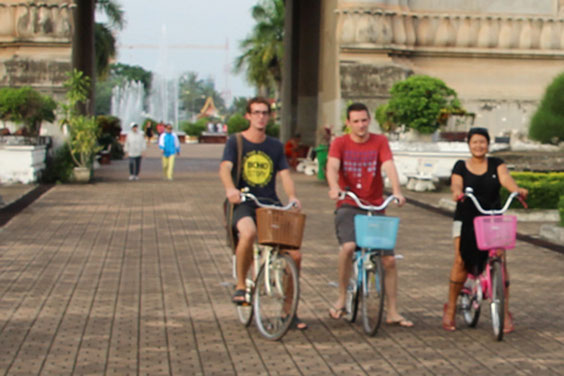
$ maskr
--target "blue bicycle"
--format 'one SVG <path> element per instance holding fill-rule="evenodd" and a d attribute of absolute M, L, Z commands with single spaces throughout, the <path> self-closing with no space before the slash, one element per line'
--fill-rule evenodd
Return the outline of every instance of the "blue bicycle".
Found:
<path fill-rule="evenodd" d="M 346 310 L 345 319 L 351 323 L 356 320 L 360 298 L 362 297 L 362 306 L 363 326 L 366 333 L 372 337 L 376 334 L 381 324 L 385 297 L 385 284 L 384 271 L 381 258 L 383 250 L 392 250 L 395 246 L 400 218 L 373 214 L 386 208 L 394 200 L 398 199 L 394 196 L 389 196 L 381 206 L 363 205 L 356 195 L 349 191 L 341 193 L 339 199 L 342 200 L 347 196 L 351 197 L 358 207 L 368 211 L 367 215 L 356 215 L 354 221 L 357 249 L 353 257 L 353 273 L 348 286 L 345 306 Z"/>

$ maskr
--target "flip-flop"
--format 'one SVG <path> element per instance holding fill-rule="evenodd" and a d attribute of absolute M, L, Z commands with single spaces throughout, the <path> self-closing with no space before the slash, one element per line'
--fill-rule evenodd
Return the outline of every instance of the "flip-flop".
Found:
<path fill-rule="evenodd" d="M 341 319 L 345 316 L 346 312 L 346 308 L 345 307 L 335 308 L 334 307 L 329 309 L 329 315 L 332 319 L 336 320 L 340 320 Z"/>
<path fill-rule="evenodd" d="M 246 291 L 242 289 L 237 289 L 232 296 L 232 303 L 239 305 L 242 305 L 246 303 Z"/>
<path fill-rule="evenodd" d="M 512 315 L 509 311 L 508 315 L 509 317 L 509 323 L 506 319 L 505 322 L 505 324 L 503 332 L 506 334 L 513 332 L 515 329 Z"/>
<path fill-rule="evenodd" d="M 397 326 L 406 328 L 410 328 L 414 326 L 413 322 L 412 322 L 408 320 L 403 317 L 400 318 L 400 319 L 392 321 L 391 320 L 387 320 L 386 323 L 388 325 Z"/>

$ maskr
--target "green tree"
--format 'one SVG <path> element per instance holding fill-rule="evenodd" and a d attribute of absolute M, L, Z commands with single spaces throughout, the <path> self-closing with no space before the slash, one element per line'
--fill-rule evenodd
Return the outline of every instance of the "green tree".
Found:
<path fill-rule="evenodd" d="M 466 113 L 458 100 L 456 92 L 445 84 L 442 80 L 424 75 L 413 75 L 406 79 L 398 82 L 393 85 L 390 91 L 391 97 L 388 103 L 388 107 L 386 111 L 387 117 L 393 124 L 405 126 L 416 130 L 423 134 L 431 134 L 447 121 L 450 114 L 462 114 Z M 377 116 L 382 117 L 381 112 Z"/>
<path fill-rule="evenodd" d="M 211 97 L 213 100 L 216 107 L 220 113 L 225 112 L 225 103 L 219 92 L 215 88 L 215 82 L 211 79 L 199 79 L 196 72 L 186 72 L 179 78 L 179 100 L 181 109 L 192 114 L 197 114 L 203 106 L 205 104 L 206 98 Z"/>
<path fill-rule="evenodd" d="M 235 71 L 238 72 L 245 70 L 248 82 L 256 86 L 260 95 L 267 96 L 273 93 L 277 99 L 281 90 L 282 72 L 282 65 L 284 50 L 283 46 L 284 30 L 284 21 L 285 9 L 283 0 L 263 0 L 252 8 L 252 15 L 256 23 L 250 36 L 243 40 L 240 45 L 243 54 L 236 59 L 235 64 Z"/>
<path fill-rule="evenodd" d="M 537 110 L 531 119 L 529 130 L 529 138 L 537 140 L 543 143 L 557 143 L 564 140 L 564 72 L 554 79 L 552 83 L 548 86 Z"/>

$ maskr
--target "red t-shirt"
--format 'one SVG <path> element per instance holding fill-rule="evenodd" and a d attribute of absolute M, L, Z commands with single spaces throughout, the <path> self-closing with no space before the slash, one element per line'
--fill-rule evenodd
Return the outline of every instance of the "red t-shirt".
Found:
<path fill-rule="evenodd" d="M 340 159 L 339 185 L 342 190 L 346 189 L 356 194 L 361 201 L 369 203 L 372 205 L 380 205 L 383 201 L 383 180 L 381 174 L 381 167 L 384 162 L 392 159 L 392 155 L 387 138 L 384 136 L 371 133 L 368 140 L 363 143 L 357 143 L 353 141 L 349 135 L 344 135 L 335 139 L 331 144 L 329 152 L 329 157 Z M 337 203 L 338 207 L 345 203 L 355 206 L 354 201 L 349 198 Z"/>

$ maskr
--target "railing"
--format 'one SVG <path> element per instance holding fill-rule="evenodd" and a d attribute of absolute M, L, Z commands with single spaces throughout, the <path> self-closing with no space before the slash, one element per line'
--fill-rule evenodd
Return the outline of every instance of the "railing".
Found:
<path fill-rule="evenodd" d="M 19 42 L 28 38 L 45 37 L 51 39 L 60 39 L 66 41 L 72 36 L 73 28 L 73 19 L 72 15 L 73 9 L 76 5 L 71 0 L 67 3 L 59 4 L 48 4 L 44 2 L 32 3 L 34 2 L 11 4 L 0 4 L 0 42 Z"/>
<path fill-rule="evenodd" d="M 486 53 L 548 55 L 564 55 L 564 18 L 532 16 L 498 15 L 438 14 L 391 11 L 373 8 L 365 9 L 356 8 L 338 10 L 340 27 L 340 39 L 341 49 L 391 49 L 399 51 L 428 51 L 435 52 L 439 50 L 464 53 Z"/>

